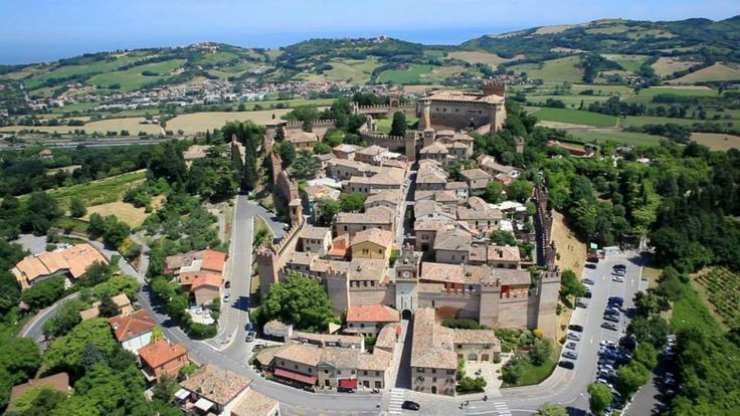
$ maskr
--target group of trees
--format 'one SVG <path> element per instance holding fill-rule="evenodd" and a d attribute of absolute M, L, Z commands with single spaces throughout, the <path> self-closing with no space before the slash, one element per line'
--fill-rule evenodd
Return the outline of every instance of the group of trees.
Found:
<path fill-rule="evenodd" d="M 514 357 L 502 368 L 502 378 L 505 384 L 512 386 L 520 385 L 527 374 L 532 372 L 536 368 L 554 367 L 554 363 L 552 359 L 553 347 L 552 343 L 548 338 L 543 338 L 540 330 L 535 329 L 534 331 L 496 330 L 496 334 L 502 341 L 502 352 L 504 349 L 504 345 L 507 351 L 515 351 Z M 544 375 L 549 375 L 550 371 L 537 371 Z M 528 382 L 538 383 L 539 380 L 530 380 Z"/>
<path fill-rule="evenodd" d="M 263 324 L 272 319 L 276 319 L 292 325 L 297 329 L 317 332 L 326 330 L 330 322 L 336 321 L 331 302 L 326 291 L 318 280 L 290 272 L 286 280 L 272 286 L 266 298 L 262 302 L 255 317 L 257 322 Z"/>

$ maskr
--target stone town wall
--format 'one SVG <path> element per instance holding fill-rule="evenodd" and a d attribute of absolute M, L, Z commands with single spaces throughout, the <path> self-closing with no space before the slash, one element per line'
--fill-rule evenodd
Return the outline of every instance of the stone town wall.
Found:
<path fill-rule="evenodd" d="M 455 293 L 427 293 L 419 292 L 418 297 L 418 308 L 434 308 L 443 313 L 448 312 L 451 316 L 454 312 L 454 317 L 459 318 L 477 319 L 479 315 L 480 296 L 476 293 L 457 294 Z"/>
<path fill-rule="evenodd" d="M 335 127 L 336 123 L 335 119 L 320 119 L 312 122 L 311 124 L 313 128 L 331 128 Z M 285 124 L 285 129 L 302 129 L 303 125 L 303 122 L 299 120 L 290 120 Z"/>
<path fill-rule="evenodd" d="M 519 328 L 523 329 L 528 328 L 528 297 L 514 298 L 504 298 L 499 299 L 499 313 L 497 327 L 504 328 Z"/>
<path fill-rule="evenodd" d="M 349 289 L 350 304 L 353 306 L 380 304 L 392 306 L 395 302 L 395 285 L 382 285 L 374 288 L 354 287 Z"/>

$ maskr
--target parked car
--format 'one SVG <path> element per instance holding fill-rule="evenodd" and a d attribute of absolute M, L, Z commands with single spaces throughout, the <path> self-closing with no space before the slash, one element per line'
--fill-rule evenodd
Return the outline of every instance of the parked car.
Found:
<path fill-rule="evenodd" d="M 253 331 L 248 331 L 246 335 L 246 342 L 250 342 L 254 341 L 255 337 L 255 332 Z"/>
<path fill-rule="evenodd" d="M 580 341 L 581 337 L 578 333 L 573 332 L 569 332 L 567 335 L 567 339 L 575 341 Z"/>
<path fill-rule="evenodd" d="M 605 322 L 601 324 L 601 327 L 607 329 L 615 331 L 619 328 L 616 327 L 618 326 L 613 323 L 609 322 Z"/>
<path fill-rule="evenodd" d="M 576 348 L 576 343 L 574 342 L 567 342 L 565 346 L 566 349 L 575 350 Z"/>
<path fill-rule="evenodd" d="M 230 281 L 226 281 L 225 284 L 225 288 L 227 288 L 227 289 L 231 287 L 231 281 L 229 280 Z"/>
<path fill-rule="evenodd" d="M 576 353 L 572 351 L 566 351 L 563 354 L 562 353 L 563 357 L 574 360 L 576 360 L 578 356 L 577 353 Z"/>
<path fill-rule="evenodd" d="M 626 269 L 626 265 L 622 264 L 617 264 L 613 266 L 614 271 L 615 270 L 624 270 Z"/>
<path fill-rule="evenodd" d="M 573 324 L 568 326 L 569 329 L 576 332 L 583 332 L 583 327 L 580 325 Z"/>
<path fill-rule="evenodd" d="M 419 403 L 412 401 L 404 401 L 401 406 L 403 408 L 401 409 L 412 410 L 416 411 L 420 410 L 421 405 L 420 407 Z"/>
<path fill-rule="evenodd" d="M 612 308 L 607 308 L 606 310 L 605 308 L 604 314 L 613 315 L 619 316 L 621 313 L 618 309 Z"/>
<path fill-rule="evenodd" d="M 573 369 L 575 364 L 571 361 L 561 360 L 558 364 L 560 367 L 572 370 Z"/>
<path fill-rule="evenodd" d="M 594 281 L 588 278 L 584 279 L 583 278 L 583 283 L 589 285 L 594 285 L 595 283 Z"/>
<path fill-rule="evenodd" d="M 589 291 L 588 291 L 584 294 L 584 298 L 591 299 L 592 297 L 592 293 Z"/>
<path fill-rule="evenodd" d="M 225 301 L 223 302 L 227 302 L 230 298 L 230 294 L 228 293 L 227 292 L 224 296 L 223 300 Z"/>
<path fill-rule="evenodd" d="M 603 318 L 606 321 L 614 322 L 615 323 L 619 323 L 620 321 L 619 317 L 609 314 L 605 314 Z"/>
<path fill-rule="evenodd" d="M 620 276 L 617 276 L 613 277 L 612 281 L 620 283 L 622 283 L 624 282 L 624 278 Z"/>
<path fill-rule="evenodd" d="M 615 305 L 619 307 L 623 306 L 624 301 L 625 300 L 621 297 L 613 296 L 615 297 L 610 297 L 608 300 L 609 305 Z"/>
<path fill-rule="evenodd" d="M 582 298 L 577 298 L 576 301 L 576 305 L 577 307 L 586 308 L 588 307 L 588 302 L 586 299 Z"/>

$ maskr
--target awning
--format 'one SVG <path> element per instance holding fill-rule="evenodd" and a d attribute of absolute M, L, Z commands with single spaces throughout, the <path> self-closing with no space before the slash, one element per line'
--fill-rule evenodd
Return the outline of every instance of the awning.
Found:
<path fill-rule="evenodd" d="M 338 385 L 340 388 L 349 389 L 356 389 L 358 384 L 358 380 L 356 379 L 340 379 Z"/>
<path fill-rule="evenodd" d="M 184 389 L 180 389 L 175 393 L 175 397 L 180 400 L 183 400 L 188 397 L 190 393 L 188 390 Z"/>
<path fill-rule="evenodd" d="M 204 398 L 200 398 L 195 404 L 195 407 L 205 412 L 207 412 L 213 405 L 213 403 L 208 400 Z"/>
<path fill-rule="evenodd" d="M 317 378 L 316 376 L 310 376 L 290 371 L 278 368 L 274 370 L 274 375 L 285 378 L 302 383 L 310 385 L 315 385 Z"/>

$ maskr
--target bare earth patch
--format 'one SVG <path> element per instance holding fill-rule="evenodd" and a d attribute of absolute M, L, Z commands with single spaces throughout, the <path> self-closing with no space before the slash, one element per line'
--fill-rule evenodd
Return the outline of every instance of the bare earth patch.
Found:
<path fill-rule="evenodd" d="M 740 149 L 740 136 L 718 133 L 691 133 L 691 140 L 708 147 L 712 150 L 726 151 L 733 148 Z"/>
<path fill-rule="evenodd" d="M 586 244 L 578 240 L 573 232 L 567 226 L 563 215 L 554 210 L 554 219 L 552 229 L 551 238 L 555 243 L 558 255 L 556 263 L 562 270 L 569 269 L 575 272 L 576 276 L 582 276 L 586 255 Z"/>
<path fill-rule="evenodd" d="M 725 81 L 740 80 L 740 69 L 730 64 L 725 64 L 717 62 L 713 65 L 691 73 L 671 81 L 668 81 L 672 84 L 686 84 L 699 82 L 716 81 Z"/>
<path fill-rule="evenodd" d="M 91 215 L 96 213 L 102 216 L 114 215 L 120 220 L 132 227 L 137 227 L 141 225 L 148 215 L 145 211 L 145 208 L 137 208 L 130 204 L 121 201 L 88 207 L 87 213 L 83 219 L 87 221 Z"/>
<path fill-rule="evenodd" d="M 272 110 L 235 112 L 206 112 L 186 114 L 178 116 L 167 122 L 167 130 L 177 131 L 182 129 L 186 135 L 191 135 L 196 133 L 223 127 L 223 125 L 230 121 L 245 121 L 250 120 L 257 124 L 265 124 L 275 120 L 280 120 L 281 117 L 291 111 L 290 109 L 276 109 Z"/>
<path fill-rule="evenodd" d="M 685 70 L 698 63 L 699 62 L 694 61 L 678 59 L 670 57 L 660 57 L 655 63 L 651 65 L 655 72 L 658 76 L 663 77 L 669 76 L 676 72 Z"/>
<path fill-rule="evenodd" d="M 458 59 L 472 64 L 476 64 L 480 63 L 489 65 L 496 68 L 499 64 L 516 60 L 523 59 L 524 55 L 520 54 L 510 59 L 503 58 L 496 54 L 478 51 L 461 51 L 450 53 L 449 56 L 454 59 Z"/>

